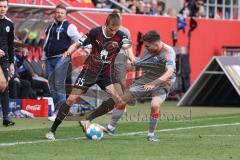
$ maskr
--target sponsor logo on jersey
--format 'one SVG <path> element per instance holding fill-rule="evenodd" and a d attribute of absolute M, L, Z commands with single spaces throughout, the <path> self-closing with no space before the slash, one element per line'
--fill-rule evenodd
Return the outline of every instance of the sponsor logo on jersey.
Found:
<path fill-rule="evenodd" d="M 111 63 L 111 61 L 107 61 L 108 54 L 109 54 L 107 50 L 103 49 L 105 50 L 102 50 L 100 54 L 100 59 L 102 60 L 99 60 L 103 63 L 109 63 L 107 64 Z"/>
<path fill-rule="evenodd" d="M 99 46 L 100 44 L 100 43 L 97 39 L 96 41 Z"/>
<path fill-rule="evenodd" d="M 106 60 L 108 55 L 108 51 L 106 50 L 102 50 L 100 54 L 101 56 L 101 60 Z"/>

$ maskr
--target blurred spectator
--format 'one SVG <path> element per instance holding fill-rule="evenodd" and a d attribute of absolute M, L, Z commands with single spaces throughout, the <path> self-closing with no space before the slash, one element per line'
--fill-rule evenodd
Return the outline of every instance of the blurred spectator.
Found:
<path fill-rule="evenodd" d="M 125 7 L 127 8 L 128 6 L 128 2 L 127 4 L 126 0 L 121 0 L 117 1 L 120 2 L 118 3 Z"/>
<path fill-rule="evenodd" d="M 35 73 L 40 76 L 46 79 L 47 81 L 47 75 L 46 70 L 43 69 L 42 66 L 43 63 L 42 62 L 40 59 L 41 58 L 40 55 L 41 52 L 40 51 L 36 51 L 40 48 L 36 48 L 33 54 L 33 55 L 32 59 L 31 64 L 33 68 Z"/>
<path fill-rule="evenodd" d="M 177 17 L 177 13 L 175 9 L 174 11 L 174 8 L 166 8 L 166 3 L 162 0 L 114 0 L 116 1 L 123 6 L 129 9 L 130 10 L 130 14 L 141 14 L 152 15 L 156 16 L 156 15 Z M 204 0 L 185 0 L 185 1 L 183 8 L 178 12 L 184 16 L 182 17 L 205 17 Z M 93 4 L 98 8 L 114 8 L 123 11 L 122 9 L 117 6 L 112 4 L 110 1 L 106 0 L 92 0 Z"/>
<path fill-rule="evenodd" d="M 128 4 L 129 5 L 126 1 L 127 0 L 114 0 L 116 1 L 122 6 L 126 8 L 128 8 Z M 126 11 L 121 7 L 118 6 L 114 4 L 112 4 L 111 7 L 113 9 L 117 9 L 121 11 L 122 12 Z"/>
<path fill-rule="evenodd" d="M 10 79 L 9 84 L 9 94 L 10 98 L 15 99 L 28 99 L 28 98 L 32 99 L 36 99 L 37 97 L 36 93 L 35 93 L 31 87 L 31 82 L 30 82 L 27 80 L 21 79 L 17 72 L 15 72 L 14 76 Z"/>
<path fill-rule="evenodd" d="M 128 2 L 130 6 L 130 4 L 137 6 L 138 4 L 138 0 L 131 0 Z"/>
<path fill-rule="evenodd" d="M 145 6 L 145 4 L 143 0 L 139 0 L 137 3 L 136 14 L 144 14 Z"/>
<path fill-rule="evenodd" d="M 167 15 L 173 17 L 177 17 L 177 13 L 175 9 L 171 8 L 169 8 L 167 12 Z"/>
<path fill-rule="evenodd" d="M 150 15 L 151 9 L 151 4 L 147 2 L 145 3 L 144 14 L 149 15 Z"/>
<path fill-rule="evenodd" d="M 151 10 L 150 15 L 155 15 L 153 16 L 158 15 L 158 10 L 157 12 L 158 5 L 158 1 L 156 0 L 151 0 Z"/>
<path fill-rule="evenodd" d="M 178 12 L 185 18 L 189 17 L 190 13 L 190 10 L 188 8 L 188 3 L 184 3 L 184 4 L 183 8 Z"/>
<path fill-rule="evenodd" d="M 213 15 L 213 18 L 218 19 L 222 19 L 223 17 L 222 9 L 220 8 L 218 8 L 217 11 L 216 16 L 215 14 L 215 18 Z"/>
<path fill-rule="evenodd" d="M 192 1 L 188 0 L 190 1 L 185 2 L 184 6 L 180 11 L 179 13 L 183 15 L 185 17 L 203 17 L 205 16 L 204 5 L 204 0 L 200 0 Z"/>
<path fill-rule="evenodd" d="M 165 3 L 162 1 L 158 1 L 157 4 L 157 14 L 160 15 L 165 16 L 166 15 L 165 10 Z"/>
<path fill-rule="evenodd" d="M 51 97 L 47 79 L 44 78 L 35 73 L 31 63 L 32 61 L 32 55 L 28 55 L 28 53 L 29 53 L 27 49 L 23 49 L 21 52 L 17 52 L 16 57 L 17 68 L 17 72 L 19 76 L 20 79 L 26 80 L 30 82 L 31 83 L 31 87 L 36 91 L 38 96 L 43 97 Z"/>
<path fill-rule="evenodd" d="M 152 15 L 157 16 L 155 15 L 168 16 L 166 15 L 176 17 L 177 15 L 176 9 L 175 11 L 174 8 L 166 8 L 166 3 L 162 0 L 114 0 L 116 1 L 123 6 L 129 9 L 130 9 L 130 14 L 141 14 Z M 196 17 L 205 17 L 204 2 L 204 0 L 185 0 L 184 6 L 183 7 L 180 11 L 179 13 L 183 15 L 183 17 L 191 17 L 189 16 Z M 124 11 L 120 8 L 109 1 L 107 0 L 92 0 L 93 4 L 98 8 L 111 8 L 118 9 L 122 11 Z"/>
<path fill-rule="evenodd" d="M 133 4 L 131 4 L 128 6 L 128 10 L 129 8 L 131 12 L 129 13 L 136 14 L 137 7 Z"/>
<path fill-rule="evenodd" d="M 108 0 L 92 0 L 92 2 L 96 8 L 111 8 L 111 3 L 108 2 Z"/>
<path fill-rule="evenodd" d="M 204 5 L 204 1 L 202 0 L 198 0 L 196 4 L 197 8 L 198 8 L 198 12 L 196 13 L 196 17 L 205 17 L 206 15 L 205 14 Z"/>

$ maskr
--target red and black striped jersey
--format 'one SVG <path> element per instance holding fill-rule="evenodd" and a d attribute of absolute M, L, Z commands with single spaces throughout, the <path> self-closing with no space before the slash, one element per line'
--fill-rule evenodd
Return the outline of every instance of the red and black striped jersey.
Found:
<path fill-rule="evenodd" d="M 90 54 L 86 60 L 84 66 L 84 68 L 90 70 L 98 75 L 105 75 L 109 76 L 112 72 L 113 71 L 114 63 L 116 57 L 122 47 L 122 40 L 124 39 L 128 39 L 127 35 L 121 31 L 120 30 L 112 37 L 106 37 L 103 30 L 103 27 L 98 27 L 91 30 L 90 31 L 86 40 L 84 40 L 83 45 L 83 46 L 92 45 L 92 50 Z"/>

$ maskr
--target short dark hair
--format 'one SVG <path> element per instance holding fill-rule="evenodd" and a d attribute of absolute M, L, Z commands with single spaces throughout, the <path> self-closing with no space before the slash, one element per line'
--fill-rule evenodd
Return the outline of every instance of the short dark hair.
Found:
<path fill-rule="evenodd" d="M 121 10 L 117 9 L 114 9 L 112 12 L 112 14 L 121 14 L 122 13 Z"/>
<path fill-rule="evenodd" d="M 142 40 L 149 43 L 153 43 L 157 41 L 160 41 L 161 40 L 160 35 L 157 31 L 153 30 L 148 31 L 146 34 L 143 35 Z"/>
<path fill-rule="evenodd" d="M 60 8 L 66 10 L 67 12 L 67 9 L 65 5 L 61 4 L 60 4 L 56 6 L 56 9 Z"/>
<path fill-rule="evenodd" d="M 166 6 L 165 2 L 161 1 L 158 1 L 157 5 L 160 6 L 162 6 L 164 12 L 165 9 L 165 5 Z"/>
<path fill-rule="evenodd" d="M 121 21 L 120 22 L 120 18 L 118 14 L 110 13 L 112 14 L 109 14 L 106 20 L 105 24 L 107 25 L 111 23 L 111 24 L 116 25 L 120 25 Z"/>

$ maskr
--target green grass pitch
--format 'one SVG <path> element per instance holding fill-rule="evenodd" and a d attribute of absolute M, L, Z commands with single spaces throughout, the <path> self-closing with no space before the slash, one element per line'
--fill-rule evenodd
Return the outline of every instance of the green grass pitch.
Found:
<path fill-rule="evenodd" d="M 166 102 L 161 109 L 162 117 L 159 122 L 156 134 L 160 138 L 160 142 L 147 142 L 146 136 L 148 125 L 147 119 L 148 119 L 149 103 L 140 104 L 133 107 L 130 106 L 126 115 L 122 119 L 116 131 L 116 135 L 112 137 L 105 135 L 103 139 L 99 141 L 95 141 L 87 140 L 76 122 L 66 121 L 59 128 L 56 136 L 57 140 L 53 142 L 48 141 L 44 139 L 44 135 L 48 130 L 51 124 L 46 118 L 24 119 L 16 119 L 16 126 L 8 128 L 0 126 L 0 160 L 229 160 L 239 160 L 240 154 L 240 108 L 222 107 L 177 107 L 175 102 Z M 111 116 L 107 115 L 95 120 L 95 123 L 106 124 Z"/>

